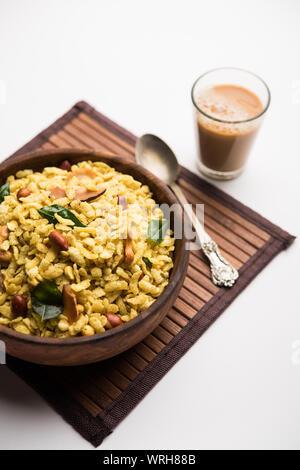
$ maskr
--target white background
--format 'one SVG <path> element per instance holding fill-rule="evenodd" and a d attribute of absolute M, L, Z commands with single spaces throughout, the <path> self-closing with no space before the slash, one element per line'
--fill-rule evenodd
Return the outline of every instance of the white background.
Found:
<path fill-rule="evenodd" d="M 296 0 L 207 1 L 199 0 L 176 1 L 172 0 L 97 0 L 0 0 L 0 158 L 4 159 L 72 106 L 78 100 L 83 99 L 136 134 L 151 132 L 162 136 L 176 152 L 181 163 L 195 171 L 196 155 L 190 97 L 191 82 L 202 72 L 217 66 L 232 65 L 252 70 L 263 77 L 271 89 L 272 103 L 244 175 L 235 181 L 218 184 L 226 191 L 292 233 L 299 233 L 300 144 L 299 140 L 300 90 L 300 2 Z M 300 367 L 292 359 L 294 341 L 300 340 L 299 245 L 297 240 L 288 251 L 281 254 L 265 269 L 143 401 L 104 442 L 101 449 L 163 449 L 300 448 Z M 30 389 L 4 366 L 0 366 L 0 448 L 5 449 L 92 449 L 90 445 L 71 428 Z"/>

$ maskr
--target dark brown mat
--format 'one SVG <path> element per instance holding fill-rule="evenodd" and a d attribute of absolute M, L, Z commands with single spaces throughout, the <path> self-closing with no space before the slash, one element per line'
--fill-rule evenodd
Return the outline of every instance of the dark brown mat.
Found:
<path fill-rule="evenodd" d="M 132 349 L 113 359 L 101 363 L 73 368 L 54 368 L 34 365 L 9 357 L 7 365 L 43 396 L 55 410 L 83 436 L 95 446 L 99 445 L 107 435 L 111 433 L 120 421 L 128 414 L 219 316 L 234 299 L 275 256 L 293 242 L 293 237 L 258 214 L 189 171 L 183 167 L 180 182 L 190 203 L 204 203 L 206 228 L 216 241 L 225 255 L 241 273 L 236 285 L 229 290 L 216 288 L 211 281 L 207 264 L 200 252 L 192 252 L 186 280 L 178 298 L 168 315 L 158 328 L 142 342 Z M 40 148 L 92 148 L 133 158 L 134 154 L 135 136 L 99 113 L 85 102 L 79 102 L 67 113 L 17 152 L 21 154 Z"/>

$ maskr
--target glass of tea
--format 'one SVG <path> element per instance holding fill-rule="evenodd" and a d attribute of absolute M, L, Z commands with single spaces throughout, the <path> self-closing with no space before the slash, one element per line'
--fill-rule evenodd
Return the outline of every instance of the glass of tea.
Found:
<path fill-rule="evenodd" d="M 244 168 L 252 144 L 261 124 L 270 103 L 270 92 L 265 82 L 255 74 L 241 69 L 228 67 L 215 69 L 205 73 L 198 78 L 192 87 L 192 100 L 194 108 L 199 152 L 198 167 L 203 174 L 209 177 L 220 180 L 233 179 L 240 175 Z"/>

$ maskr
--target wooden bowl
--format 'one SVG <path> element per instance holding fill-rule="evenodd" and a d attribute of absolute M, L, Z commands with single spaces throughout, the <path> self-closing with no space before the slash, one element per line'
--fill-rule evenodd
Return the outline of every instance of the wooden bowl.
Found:
<path fill-rule="evenodd" d="M 185 248 L 185 238 L 176 240 L 174 256 L 174 267 L 171 272 L 170 281 L 164 291 L 151 306 L 137 317 L 129 322 L 103 333 L 87 336 L 62 339 L 54 338 L 45 338 L 22 334 L 4 326 L 0 326 L 0 339 L 5 342 L 7 353 L 21 359 L 39 364 L 59 366 L 71 366 L 91 363 L 99 361 L 115 356 L 137 344 L 150 334 L 163 319 L 173 304 L 183 283 L 188 263 L 189 252 Z M 40 170 L 47 166 L 58 165 L 67 158 L 72 164 L 84 160 L 102 161 L 112 166 L 121 172 L 132 175 L 136 179 L 149 186 L 157 202 L 172 205 L 178 201 L 166 185 L 161 182 L 158 178 L 136 163 L 118 156 L 114 157 L 95 151 L 67 149 L 65 150 L 53 150 L 39 151 L 24 155 L 12 157 L 0 165 L 0 181 L 2 185 L 7 176 L 15 174 L 18 170 L 27 169 Z M 182 217 L 181 210 L 174 213 L 175 218 Z"/>

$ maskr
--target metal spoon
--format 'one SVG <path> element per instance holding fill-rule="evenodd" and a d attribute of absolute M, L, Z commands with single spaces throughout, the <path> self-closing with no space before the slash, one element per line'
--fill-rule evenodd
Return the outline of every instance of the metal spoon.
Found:
<path fill-rule="evenodd" d="M 135 150 L 137 162 L 144 167 L 156 175 L 171 188 L 182 205 L 186 214 L 189 218 L 194 227 L 200 242 L 202 250 L 209 260 L 210 264 L 212 279 L 215 285 L 229 287 L 233 286 L 239 275 L 237 270 L 222 256 L 217 245 L 206 232 L 192 209 L 180 187 L 176 182 L 180 173 L 180 167 L 175 155 L 165 142 L 156 136 L 150 134 L 146 134 L 138 139 Z"/>

